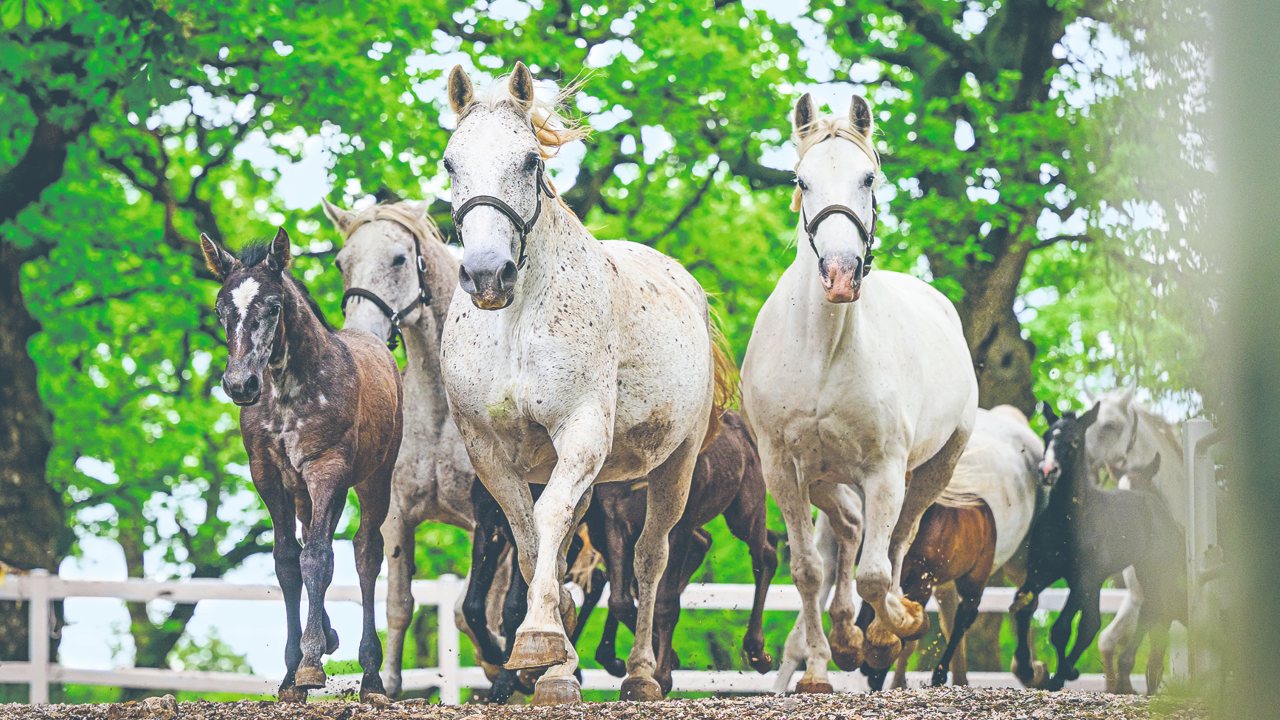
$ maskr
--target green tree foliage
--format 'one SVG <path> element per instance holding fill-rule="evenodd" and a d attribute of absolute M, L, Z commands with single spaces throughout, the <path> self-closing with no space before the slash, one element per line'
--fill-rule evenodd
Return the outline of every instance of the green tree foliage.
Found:
<path fill-rule="evenodd" d="M 447 187 L 438 162 L 454 119 L 443 100 L 444 74 L 455 61 L 494 77 L 520 58 L 558 87 L 585 81 L 571 107 L 595 132 L 552 164 L 553 180 L 598 237 L 639 239 L 682 260 L 713 295 L 732 345 L 742 353 L 757 311 L 793 255 L 792 175 L 785 166 L 791 106 L 804 88 L 843 102 L 851 90 L 868 95 L 875 109 L 885 174 L 877 266 L 926 276 L 959 304 L 986 403 L 1012 402 L 1028 410 L 1034 397 L 1073 397 L 1089 384 L 1139 380 L 1160 394 L 1195 398 L 1198 305 L 1180 304 L 1199 261 L 1177 243 L 1195 228 L 1196 195 L 1181 192 L 1182 205 L 1152 208 L 1166 193 L 1132 178 L 1134 163 L 1182 144 L 1185 128 L 1134 113 L 1133 99 L 1158 99 L 1175 120 L 1186 84 L 1145 82 L 1148 37 L 1124 4 L 1093 0 L 869 0 L 815 4 L 799 13 L 724 0 L 705 7 L 676 0 L 628 3 L 272 3 L 0 2 L 0 97 L 10 109 L 0 122 L 0 243 L 8 285 L 0 295 L 0 366 L 28 369 L 15 380 L 26 415 L 0 417 L 22 440 L 2 459 L 8 469 L 25 457 L 23 488 L 50 508 L 43 518 L 14 516 L 0 497 L 1 537 L 11 527 L 47 541 L 63 527 L 59 498 L 77 535 L 111 538 L 123 547 L 130 576 L 217 577 L 269 546 L 266 518 L 248 482 L 234 408 L 215 390 L 226 353 L 210 308 L 215 289 L 198 259 L 198 232 L 235 246 L 286 223 L 299 247 L 298 271 L 335 319 L 341 280 L 329 262 L 337 239 L 313 202 L 291 193 L 301 168 L 324 166 L 342 202 L 436 196 Z M 195 606 L 130 608 L 137 664 L 164 665 L 201 656 L 180 642 Z M 736 663 L 737 630 L 709 615 L 689 615 L 680 633 L 701 665 Z M 458 531 L 432 526 L 421 531 L 417 563 L 425 575 L 465 571 L 466 544 Z M 704 579 L 747 583 L 750 562 L 719 524 Z M 1180 169 L 1203 167 L 1197 153 L 1171 152 Z M 770 614 L 770 638 L 780 636 L 791 617 Z M 18 566 L 36 550 L 21 547 L 0 559 Z M 38 564 L 53 565 L 61 548 L 48 541 Z M 446 231 L 451 229 L 446 202 L 431 208 Z"/>

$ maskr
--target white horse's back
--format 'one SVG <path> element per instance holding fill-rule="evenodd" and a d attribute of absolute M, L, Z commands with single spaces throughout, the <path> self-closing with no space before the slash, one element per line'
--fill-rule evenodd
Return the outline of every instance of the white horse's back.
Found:
<path fill-rule="evenodd" d="M 993 567 L 998 568 L 1005 564 L 1017 551 L 1030 528 L 1036 507 L 1036 463 L 1043 454 L 1043 442 L 1028 426 L 1024 415 L 1010 406 L 999 406 L 991 410 L 980 409 L 977 413 L 973 433 L 957 465 L 951 481 L 938 499 L 938 504 L 957 507 L 973 506 L 977 500 L 985 503 L 993 514 L 997 532 Z"/>

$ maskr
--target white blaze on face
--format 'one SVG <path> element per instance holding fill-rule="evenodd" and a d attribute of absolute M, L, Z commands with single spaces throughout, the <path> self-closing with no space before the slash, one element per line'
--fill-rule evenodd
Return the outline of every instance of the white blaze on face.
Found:
<path fill-rule="evenodd" d="M 258 293 L 260 286 L 257 280 L 251 277 L 245 279 L 242 283 L 231 292 L 232 301 L 238 313 L 242 316 L 249 305 Z"/>
<path fill-rule="evenodd" d="M 1051 436 L 1051 442 L 1047 445 L 1041 466 L 1042 476 L 1047 477 L 1053 472 L 1057 464 Z"/>

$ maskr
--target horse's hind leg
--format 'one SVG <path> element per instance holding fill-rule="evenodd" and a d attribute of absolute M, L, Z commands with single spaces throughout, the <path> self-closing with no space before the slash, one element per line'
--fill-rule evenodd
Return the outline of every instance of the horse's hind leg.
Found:
<path fill-rule="evenodd" d="M 488 609 L 488 596 L 492 588 L 495 575 L 507 544 L 502 529 L 478 524 L 474 531 L 471 557 L 472 563 L 463 604 L 463 612 L 467 626 L 483 660 L 495 666 L 505 662 L 504 652 L 489 626 Z"/>
<path fill-rule="evenodd" d="M 778 567 L 776 539 L 766 526 L 766 503 L 765 490 L 758 466 L 753 461 L 744 477 L 738 494 L 723 514 L 730 532 L 747 545 L 751 555 L 755 588 L 751 613 L 743 642 L 743 650 L 749 664 L 759 673 L 768 672 L 772 667 L 773 659 L 765 649 L 762 625 L 766 594 Z"/>
<path fill-rule="evenodd" d="M 285 605 L 287 634 L 285 649 L 286 674 L 277 694 L 281 702 L 305 702 L 306 690 L 295 686 L 295 674 L 302 657 L 300 645 L 302 633 L 300 614 L 300 604 L 303 581 L 299 561 L 302 548 L 296 537 L 296 514 L 293 500 L 284 488 L 276 468 L 265 463 L 251 461 L 251 473 L 254 484 L 271 516 L 273 529 L 273 557 L 277 579 L 280 585 Z"/>
<path fill-rule="evenodd" d="M 1148 696 L 1157 694 L 1161 683 L 1165 667 L 1165 656 L 1169 639 L 1169 626 L 1168 621 L 1162 619 L 1150 624 L 1149 631 L 1150 640 L 1146 671 L 1146 693 Z"/>
<path fill-rule="evenodd" d="M 1131 566 L 1122 571 L 1127 592 L 1115 617 L 1099 636 L 1098 647 L 1106 676 L 1106 692 L 1129 694 L 1135 693 L 1130 677 L 1140 639 L 1137 628 L 1144 600 L 1135 570 Z"/>
<path fill-rule="evenodd" d="M 935 589 L 934 594 L 939 606 L 939 624 L 942 635 L 949 638 L 954 634 L 955 620 L 960 601 L 959 594 L 954 584 L 948 584 Z M 952 684 L 960 686 L 968 685 L 967 672 L 966 644 L 963 634 L 960 639 L 950 665 Z"/>
<path fill-rule="evenodd" d="M 653 641 L 655 609 L 660 582 L 669 560 L 669 536 L 684 512 L 702 438 L 700 432 L 697 437 L 687 439 L 657 468 L 651 472 L 646 503 L 645 523 L 636 543 L 634 569 L 638 601 L 635 640 L 627 661 L 627 677 L 622 684 L 619 697 L 624 700 L 659 700 L 662 696 L 661 688 L 654 677 L 657 667 Z"/>
<path fill-rule="evenodd" d="M 823 512 L 830 524 L 836 543 L 836 552 L 834 557 L 833 594 L 829 608 L 830 631 L 828 638 L 833 660 L 840 669 L 850 671 L 857 669 L 865 658 L 864 635 L 855 622 L 855 613 L 853 572 L 862 538 L 862 502 L 854 489 L 844 484 L 817 483 L 810 488 L 811 499 Z"/>
<path fill-rule="evenodd" d="M 360 502 L 360 524 L 354 536 L 355 561 L 361 594 L 363 625 L 358 657 L 363 673 L 360 692 L 361 702 L 388 702 L 379 672 L 383 658 L 381 641 L 377 633 L 374 615 L 375 605 L 375 586 L 383 559 L 384 541 L 381 529 L 388 511 L 390 490 L 391 465 L 355 488 Z"/>
<path fill-rule="evenodd" d="M 1030 646 L 1030 627 L 1032 618 L 1038 605 L 1039 595 L 1056 577 L 1049 577 L 1050 573 L 1044 570 L 1045 563 L 1033 554 L 1029 562 L 1026 577 L 1016 593 L 1014 602 L 1010 609 L 1014 613 L 1016 645 L 1014 656 L 1011 662 L 1011 671 L 1025 687 L 1041 688 L 1045 685 L 1047 672 L 1043 664 L 1032 657 Z"/>
<path fill-rule="evenodd" d="M 673 635 L 680 616 L 680 596 L 710 549 L 711 541 L 710 534 L 699 528 L 691 532 L 687 527 L 678 526 L 670 534 L 669 564 L 660 581 L 655 606 L 654 625 L 655 629 L 654 636 L 656 668 L 654 675 L 664 696 L 672 690 L 671 671 L 679 663 L 673 646 Z"/>

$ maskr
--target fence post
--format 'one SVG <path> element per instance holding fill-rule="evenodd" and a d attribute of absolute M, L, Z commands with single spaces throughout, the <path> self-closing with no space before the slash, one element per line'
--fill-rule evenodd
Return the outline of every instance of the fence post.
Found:
<path fill-rule="evenodd" d="M 454 610 L 461 594 L 465 591 L 465 585 L 455 574 L 445 574 L 437 579 L 442 587 L 437 608 L 438 618 L 438 668 L 441 675 L 441 683 L 439 687 L 439 700 L 442 705 L 458 705 L 461 701 L 460 670 L 460 645 L 459 632 L 455 621 Z"/>
<path fill-rule="evenodd" d="M 32 570 L 26 579 L 28 588 L 29 618 L 28 622 L 29 654 L 31 672 L 29 680 L 29 704 L 47 704 L 49 700 L 49 690 L 50 656 L 49 651 L 50 637 L 49 572 L 44 569 L 38 568 Z"/>
<path fill-rule="evenodd" d="M 1187 478 L 1186 539 L 1186 550 L 1188 593 L 1187 603 L 1190 625 L 1187 635 L 1187 669 L 1189 678 L 1194 682 L 1204 669 L 1203 645 L 1196 620 L 1201 608 L 1202 573 L 1206 550 L 1216 542 L 1216 486 L 1212 464 L 1200 441 L 1214 431 L 1212 423 L 1203 418 L 1192 418 L 1183 427 L 1184 463 Z"/>

